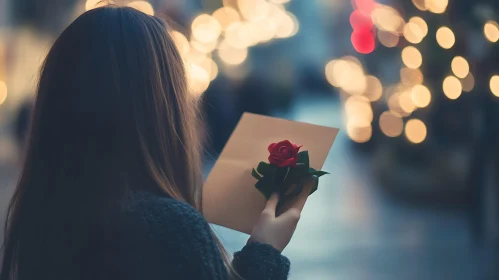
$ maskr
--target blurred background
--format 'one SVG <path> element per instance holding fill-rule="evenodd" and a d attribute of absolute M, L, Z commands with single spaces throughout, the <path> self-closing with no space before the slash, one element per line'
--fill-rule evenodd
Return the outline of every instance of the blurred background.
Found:
<path fill-rule="evenodd" d="M 205 170 L 207 174 L 244 111 L 341 128 L 323 169 L 332 173 L 321 180 L 320 189 L 309 200 L 294 238 L 284 253 L 292 260 L 291 279 L 499 279 L 499 24 L 499 2 L 494 0 L 457 1 L 453 0 L 152 0 L 147 1 L 115 1 L 168 20 L 171 28 L 170 32 L 184 58 L 191 94 L 201 99 L 207 128 Z M 0 221 L 2 225 L 7 204 L 17 180 L 40 64 L 55 38 L 73 20 L 85 11 L 105 4 L 95 0 L 0 0 Z M 231 253 L 245 245 L 247 235 L 214 226 Z"/>

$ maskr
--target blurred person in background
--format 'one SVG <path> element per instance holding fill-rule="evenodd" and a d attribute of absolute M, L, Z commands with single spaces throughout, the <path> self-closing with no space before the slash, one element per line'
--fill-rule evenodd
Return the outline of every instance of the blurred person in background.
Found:
<path fill-rule="evenodd" d="M 290 263 L 281 253 L 291 239 L 301 213 L 294 207 L 275 218 L 276 195 L 269 201 L 252 233 L 247 245 L 230 262 L 224 249 L 201 214 L 201 154 L 197 131 L 197 100 L 188 94 L 185 74 L 180 56 L 162 20 L 131 9 L 111 6 L 92 10 L 82 15 L 63 32 L 51 49 L 42 68 L 23 170 L 8 210 L 3 248 L 0 280 L 51 279 L 238 279 L 287 279 Z"/>

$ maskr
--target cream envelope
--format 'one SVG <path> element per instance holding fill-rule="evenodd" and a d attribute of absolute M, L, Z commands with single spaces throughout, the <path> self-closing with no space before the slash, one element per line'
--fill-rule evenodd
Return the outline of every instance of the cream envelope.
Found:
<path fill-rule="evenodd" d="M 308 150 L 310 159 L 310 167 L 321 170 L 339 129 L 253 114 L 245 113 L 242 117 L 215 164 L 205 183 L 203 190 L 203 214 L 209 222 L 249 234 L 266 204 L 266 199 L 254 186 L 257 181 L 251 174 L 252 168 L 256 168 L 260 161 L 268 162 L 268 152 L 267 147 L 271 143 L 287 140 L 302 146 L 301 151 Z M 311 188 L 302 192 L 299 198 L 298 207 L 303 208 Z"/>

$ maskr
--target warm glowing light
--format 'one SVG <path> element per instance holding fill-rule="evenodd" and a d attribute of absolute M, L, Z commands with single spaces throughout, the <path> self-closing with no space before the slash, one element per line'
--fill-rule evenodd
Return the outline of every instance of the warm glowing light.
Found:
<path fill-rule="evenodd" d="M 453 32 L 450 28 L 444 26 L 438 29 L 436 34 L 436 38 L 438 43 L 442 48 L 446 49 L 450 49 L 455 43 L 455 36 Z"/>
<path fill-rule="evenodd" d="M 245 22 L 234 22 L 226 29 L 225 36 L 225 41 L 234 48 L 238 48 L 242 49 L 246 48 L 250 46 L 254 43 L 253 39 L 250 35 L 251 31 L 249 24 Z"/>
<path fill-rule="evenodd" d="M 201 14 L 195 18 L 192 24 L 192 36 L 198 41 L 202 43 L 209 43 L 218 39 L 221 33 L 222 29 L 221 25 L 219 23 L 215 18 L 210 15 L 206 14 Z"/>
<path fill-rule="evenodd" d="M 417 119 L 411 119 L 406 123 L 405 128 L 405 135 L 410 142 L 417 144 L 423 142 L 426 138 L 427 134 L 427 130 L 426 126 L 421 120 Z"/>
<path fill-rule="evenodd" d="M 193 48 L 202 53 L 211 53 L 214 49 L 215 51 L 218 42 L 217 40 L 207 43 L 202 43 L 195 40 L 194 40 L 190 43 L 192 47 Z"/>
<path fill-rule="evenodd" d="M 87 0 L 85 6 L 86 11 L 97 8 L 107 6 L 108 4 L 108 2 L 107 1 L 99 0 Z"/>
<path fill-rule="evenodd" d="M 181 33 L 177 31 L 173 30 L 169 32 L 171 33 L 170 34 L 181 56 L 185 56 L 190 51 L 190 47 L 188 39 Z"/>
<path fill-rule="evenodd" d="M 364 95 L 372 102 L 376 101 L 380 99 L 382 95 L 383 89 L 382 85 L 378 78 L 377 78 L 373 76 L 366 76 L 366 88 L 365 93 Z"/>
<path fill-rule="evenodd" d="M 453 100 L 459 98 L 462 92 L 462 86 L 460 80 L 453 76 L 449 76 L 444 79 L 443 84 L 443 89 L 444 93 L 448 98 Z"/>
<path fill-rule="evenodd" d="M 410 90 L 406 90 L 402 92 L 401 91 L 399 98 L 399 105 L 402 110 L 409 114 L 413 112 L 416 108 L 416 106 L 413 102 L 412 97 L 412 91 Z"/>
<path fill-rule="evenodd" d="M 218 21 L 220 25 L 223 30 L 226 30 L 229 25 L 235 22 L 239 22 L 241 20 L 239 14 L 235 9 L 228 7 L 223 7 L 218 9 L 213 13 L 213 17 Z"/>
<path fill-rule="evenodd" d="M 341 60 L 332 60 L 328 62 L 325 67 L 325 74 L 326 78 L 331 85 L 335 87 L 339 87 L 339 81 L 336 80 L 335 72 L 335 64 L 341 62 Z"/>
<path fill-rule="evenodd" d="M 235 48 L 228 43 L 228 42 L 224 40 L 220 44 L 220 45 L 218 49 L 218 54 L 222 61 L 227 64 L 230 65 L 238 65 L 244 62 L 248 56 L 248 52 L 247 48 Z"/>
<path fill-rule="evenodd" d="M 212 81 L 217 77 L 218 73 L 218 67 L 217 65 L 211 58 L 207 57 L 198 64 L 209 74 L 210 80 L 211 81 Z"/>
<path fill-rule="evenodd" d="M 149 2 L 145 1 L 134 1 L 129 3 L 128 2 L 127 6 L 131 7 L 144 13 L 149 15 L 154 16 L 154 9 L 153 7 Z"/>
<path fill-rule="evenodd" d="M 413 23 L 417 25 L 418 26 L 422 33 L 422 37 L 425 37 L 428 33 L 428 26 L 425 20 L 420 17 L 413 17 L 408 21 L 411 23 Z"/>
<path fill-rule="evenodd" d="M 425 11 L 429 8 L 426 7 L 425 0 L 412 0 L 412 2 L 416 8 L 417 8 L 422 11 Z"/>
<path fill-rule="evenodd" d="M 415 69 L 420 67 L 422 63 L 422 56 L 418 49 L 412 46 L 408 46 L 402 50 L 402 60 L 404 64 L 408 67 L 412 69 Z"/>
<path fill-rule="evenodd" d="M 299 26 L 298 21 L 295 15 L 289 12 L 285 12 L 279 19 L 276 23 L 276 28 L 275 37 L 280 38 L 288 38 L 293 36 L 298 32 Z"/>
<path fill-rule="evenodd" d="M 368 54 L 374 51 L 375 47 L 375 42 L 374 37 L 371 31 L 369 30 L 359 29 L 361 30 L 354 30 L 351 36 L 351 41 L 353 46 L 356 51 L 362 54 Z"/>
<path fill-rule="evenodd" d="M 493 75 L 495 76 L 491 77 L 489 85 L 492 93 L 497 97 L 499 97 L 499 76 L 497 75 Z"/>
<path fill-rule="evenodd" d="M 363 127 L 358 127 L 350 125 L 347 125 L 347 133 L 350 138 L 354 141 L 358 143 L 363 143 L 367 142 L 371 139 L 372 135 L 372 127 L 371 125 Z"/>
<path fill-rule="evenodd" d="M 452 61 L 451 66 L 453 73 L 459 78 L 464 78 L 468 75 L 469 71 L 469 65 L 465 58 L 464 58 L 460 56 L 456 56 Z"/>
<path fill-rule="evenodd" d="M 405 85 L 411 86 L 421 84 L 423 83 L 424 79 L 423 75 L 420 69 L 413 69 L 405 67 L 400 70 L 400 75 L 401 83 Z"/>
<path fill-rule="evenodd" d="M 338 83 L 339 87 L 343 89 L 346 92 L 353 95 L 360 95 L 364 93 L 366 89 L 366 78 L 362 66 L 356 62 L 349 60 L 346 58 L 339 62 L 334 64 L 333 71 L 334 78 Z"/>
<path fill-rule="evenodd" d="M 264 0 L 237 0 L 237 3 L 239 10 L 244 18 L 250 21 L 263 19 L 269 14 L 270 6 L 268 2 Z"/>
<path fill-rule="evenodd" d="M 1 81 L 0 82 L 0 104 L 3 104 L 5 101 L 7 97 L 7 86 L 5 82 Z"/>
<path fill-rule="evenodd" d="M 391 137 L 396 137 L 402 134 L 403 130 L 403 122 L 399 115 L 389 111 L 384 111 L 381 115 L 379 119 L 379 123 L 380 129 L 386 136 Z"/>
<path fill-rule="evenodd" d="M 497 22 L 493 21 L 488 21 L 484 26 L 484 34 L 487 40 L 494 43 L 498 41 L 499 39 L 499 26 Z"/>
<path fill-rule="evenodd" d="M 416 44 L 420 43 L 423 39 L 425 35 L 423 30 L 420 27 L 420 26 L 413 22 L 408 22 L 404 27 L 403 34 L 407 41 L 411 43 Z"/>
<path fill-rule="evenodd" d="M 269 1 L 277 4 L 284 4 L 289 2 L 291 0 L 271 0 Z"/>
<path fill-rule="evenodd" d="M 371 17 L 368 15 L 366 15 L 359 10 L 354 10 L 350 16 L 350 23 L 353 29 L 356 30 L 364 30 L 371 31 L 373 27 L 373 23 Z"/>
<path fill-rule="evenodd" d="M 467 76 L 463 79 L 461 80 L 462 86 L 464 92 L 471 92 L 473 89 L 475 84 L 475 80 L 473 75 L 470 71 Z"/>
<path fill-rule="evenodd" d="M 200 66 L 192 63 L 185 64 L 186 71 L 186 75 L 190 92 L 192 94 L 195 96 L 201 95 L 209 87 L 210 81 L 210 77 L 206 70 Z"/>
<path fill-rule="evenodd" d="M 404 117 L 409 116 L 415 108 L 411 101 L 408 100 L 407 95 L 411 91 L 411 87 L 406 86 L 402 84 L 398 84 L 393 86 L 388 87 L 385 94 L 388 98 L 387 103 L 389 109 L 393 112 L 398 114 L 399 116 Z M 402 109 L 401 103 L 404 107 Z"/>
<path fill-rule="evenodd" d="M 426 107 L 430 104 L 431 100 L 431 93 L 428 88 L 423 85 L 417 85 L 412 88 L 411 97 L 414 104 L 414 105 L 420 108 L 422 108 Z"/>
<path fill-rule="evenodd" d="M 444 13 L 448 5 L 448 0 L 425 0 L 425 5 L 431 13 L 432 12 L 438 14 Z"/>
<path fill-rule="evenodd" d="M 387 31 L 379 30 L 378 34 L 377 32 L 378 39 L 383 46 L 391 48 L 397 46 L 399 42 L 399 35 Z"/>
<path fill-rule="evenodd" d="M 352 126 L 361 127 L 368 126 L 372 123 L 373 119 L 373 113 L 371 105 L 369 101 L 366 97 L 362 96 L 350 96 L 345 103 L 344 108 L 345 106 L 345 112 L 348 126 Z"/>
<path fill-rule="evenodd" d="M 252 40 L 252 45 L 253 43 L 255 44 L 261 42 L 267 42 L 269 41 L 276 36 L 277 28 L 275 23 L 269 19 L 263 19 L 265 20 L 255 21 L 249 22 L 249 28 Z"/>
<path fill-rule="evenodd" d="M 374 23 L 378 29 L 385 31 L 391 32 L 397 34 L 401 34 L 403 30 L 405 22 L 397 10 L 389 6 L 378 4 L 371 14 L 372 19 Z"/>

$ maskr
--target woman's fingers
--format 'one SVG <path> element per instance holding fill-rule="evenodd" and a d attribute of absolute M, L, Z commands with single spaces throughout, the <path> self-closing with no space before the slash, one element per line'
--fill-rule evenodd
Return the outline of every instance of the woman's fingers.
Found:
<path fill-rule="evenodd" d="M 276 209 L 279 199 L 279 195 L 277 193 L 273 193 L 269 200 L 268 200 L 266 205 L 265 210 L 269 211 L 273 211 L 271 212 L 275 213 Z"/>

